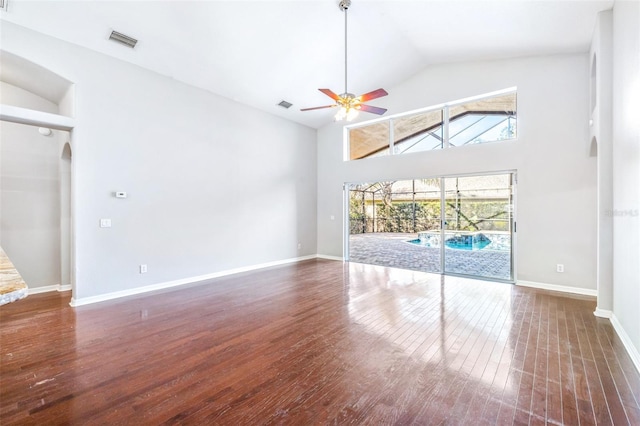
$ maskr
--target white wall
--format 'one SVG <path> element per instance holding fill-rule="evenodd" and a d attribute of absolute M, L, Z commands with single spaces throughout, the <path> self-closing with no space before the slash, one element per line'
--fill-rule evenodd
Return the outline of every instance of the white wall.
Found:
<path fill-rule="evenodd" d="M 75 83 L 75 116 L 77 124 L 72 133 L 73 159 L 76 279 L 74 300 L 248 266 L 316 253 L 316 131 L 245 106 L 123 62 L 4 22 L 1 34 L 3 49 L 39 64 Z M 112 228 L 98 228 L 100 218 L 112 218 Z M 113 191 L 128 191 L 128 199 L 115 199 Z M 148 274 L 138 274 L 138 264 L 148 264 Z"/>
<path fill-rule="evenodd" d="M 59 158 L 61 147 L 60 138 L 68 132 L 54 131 L 53 135 L 48 137 L 40 134 L 37 127 L 5 122 L 0 122 L 0 162 L 1 190 L 0 202 L 1 222 L 1 234 L 0 243 L 30 288 L 56 285 L 60 283 L 60 234 L 59 185 Z M 32 93 L 0 81 L 0 103 L 53 113 L 59 112 L 57 105 Z"/>
<path fill-rule="evenodd" d="M 614 5 L 613 20 L 613 156 L 613 178 L 614 182 L 613 203 L 614 247 L 614 314 L 634 347 L 636 364 L 640 369 L 640 208 L 640 14 L 640 3 L 628 1 L 616 1 Z"/>
<path fill-rule="evenodd" d="M 609 10 L 598 14 L 590 51 L 590 117 L 592 121 L 590 128 L 590 138 L 592 146 L 592 155 L 597 155 L 597 283 L 598 293 L 596 315 L 610 317 L 613 309 L 613 221 L 611 213 L 613 206 L 613 175 L 612 90 L 613 56 L 612 49 L 613 28 L 612 23 L 613 12 Z"/>
<path fill-rule="evenodd" d="M 588 54 L 580 54 L 477 63 L 464 63 L 428 68 L 399 86 L 387 88 L 390 94 L 375 104 L 389 108 L 389 115 L 515 86 L 518 86 L 518 141 L 496 143 L 391 157 L 384 157 L 343 163 L 343 125 L 335 123 L 318 130 L 318 253 L 342 257 L 342 235 L 343 183 L 412 178 L 516 169 L 518 173 L 518 211 L 517 278 L 521 280 L 595 290 L 596 228 L 596 159 L 589 156 L 589 106 Z M 565 264 L 565 274 L 555 272 L 557 262 Z"/>

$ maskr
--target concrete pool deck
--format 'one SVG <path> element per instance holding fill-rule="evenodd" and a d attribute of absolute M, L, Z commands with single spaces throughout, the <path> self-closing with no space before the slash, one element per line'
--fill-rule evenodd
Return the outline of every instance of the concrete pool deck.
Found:
<path fill-rule="evenodd" d="M 428 272 L 441 273 L 440 254 L 440 248 L 426 247 L 406 242 L 418 238 L 417 233 L 369 233 L 350 235 L 349 244 L 349 261 Z M 445 248 L 446 272 L 509 280 L 511 278 L 510 253 L 506 251 L 486 250 L 486 249 L 474 251 Z"/>

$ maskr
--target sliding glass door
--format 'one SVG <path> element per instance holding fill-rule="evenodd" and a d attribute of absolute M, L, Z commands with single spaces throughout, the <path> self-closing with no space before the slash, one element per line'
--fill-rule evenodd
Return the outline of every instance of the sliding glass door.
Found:
<path fill-rule="evenodd" d="M 512 172 L 502 174 L 433 178 L 353 184 L 347 186 L 348 214 L 348 235 L 346 239 L 346 259 L 350 261 L 431 272 L 470 276 L 503 281 L 513 281 L 515 275 L 513 270 L 514 180 Z"/>

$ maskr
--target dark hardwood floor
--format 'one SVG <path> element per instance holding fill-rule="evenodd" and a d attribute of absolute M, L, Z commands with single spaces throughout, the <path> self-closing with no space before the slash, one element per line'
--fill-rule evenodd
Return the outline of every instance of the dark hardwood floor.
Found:
<path fill-rule="evenodd" d="M 38 294 L 0 308 L 0 425 L 21 424 L 312 424 L 593 424 L 640 425 L 640 378 L 608 320 L 594 318 L 595 301 L 507 285 L 336 261 L 314 260 L 222 278 L 203 284 L 75 308 L 68 307 L 69 293 Z"/>

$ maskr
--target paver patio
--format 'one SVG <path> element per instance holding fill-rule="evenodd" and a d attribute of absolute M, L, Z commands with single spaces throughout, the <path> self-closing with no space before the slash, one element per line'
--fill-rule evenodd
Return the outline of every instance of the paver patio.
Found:
<path fill-rule="evenodd" d="M 412 244 L 407 241 L 419 238 L 417 234 L 409 233 L 370 233 L 351 235 L 349 241 L 349 260 L 355 262 L 437 273 L 441 272 L 440 255 L 440 248 L 428 247 Z M 445 248 L 445 272 L 509 280 L 511 276 L 510 253 L 506 251 L 501 251 L 485 249 L 479 250 L 465 250 Z"/>

